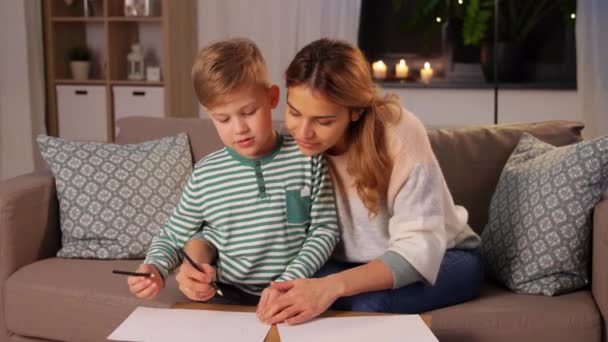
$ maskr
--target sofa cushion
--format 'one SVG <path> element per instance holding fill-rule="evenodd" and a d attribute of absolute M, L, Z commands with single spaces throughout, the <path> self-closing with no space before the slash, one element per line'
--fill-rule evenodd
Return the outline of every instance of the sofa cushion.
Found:
<path fill-rule="evenodd" d="M 455 202 L 465 207 L 469 213 L 469 224 L 480 234 L 488 220 L 488 210 L 490 201 L 502 170 L 509 156 L 517 144 L 522 134 L 527 132 L 546 142 L 556 146 L 568 145 L 582 140 L 581 133 L 584 126 L 582 123 L 566 121 L 546 121 L 546 122 L 448 129 L 429 129 L 429 136 L 432 147 L 440 165 L 447 183 Z"/>
<path fill-rule="evenodd" d="M 590 291 L 580 291 L 555 297 L 551 297 L 517 294 L 490 284 L 486 284 L 479 298 L 462 304 L 431 311 L 432 319 L 431 329 L 440 341 L 456 342 L 475 341 L 510 342 L 514 341 L 557 342 L 582 341 L 600 341 L 601 335 L 601 317 L 595 305 L 593 297 Z"/>
<path fill-rule="evenodd" d="M 6 282 L 4 315 L 9 331 L 17 334 L 53 340 L 72 341 L 103 341 L 137 306 L 170 307 L 175 303 L 189 300 L 181 294 L 173 277 L 168 278 L 166 286 L 155 300 L 149 301 L 139 300 L 129 293 L 126 277 L 112 274 L 111 270 L 115 268 L 130 270 L 135 270 L 142 260 L 90 260 L 50 258 L 31 264 L 14 273 Z"/>
<path fill-rule="evenodd" d="M 552 295 L 573 291 L 586 285 L 589 281 L 588 273 L 590 252 L 591 215 L 603 192 L 608 186 L 608 136 L 558 148 L 539 140 L 525 133 L 506 164 L 491 202 L 489 223 L 482 234 L 482 250 L 488 274 L 513 290 L 522 293 Z"/>
<path fill-rule="evenodd" d="M 192 159 L 186 134 L 182 133 L 175 136 L 133 145 L 122 145 L 91 142 L 75 142 L 47 136 L 39 136 L 38 141 L 41 152 L 54 174 L 60 209 L 60 225 L 62 233 L 62 246 L 57 255 L 61 257 L 110 259 L 125 258 L 143 258 L 153 238 L 176 206 L 184 186 L 192 170 Z"/>

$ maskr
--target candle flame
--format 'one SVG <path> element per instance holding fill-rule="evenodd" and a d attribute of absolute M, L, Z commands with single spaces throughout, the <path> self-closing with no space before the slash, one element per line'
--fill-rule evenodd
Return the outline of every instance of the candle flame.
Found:
<path fill-rule="evenodd" d="M 430 69 L 430 63 L 429 62 L 425 62 L 424 65 L 424 69 Z"/>
<path fill-rule="evenodd" d="M 406 66 L 406 63 L 404 59 L 401 59 L 399 63 L 400 66 L 402 67 Z"/>

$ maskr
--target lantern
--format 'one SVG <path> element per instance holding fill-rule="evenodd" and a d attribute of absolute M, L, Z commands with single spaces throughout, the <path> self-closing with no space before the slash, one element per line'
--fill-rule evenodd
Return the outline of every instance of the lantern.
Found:
<path fill-rule="evenodd" d="M 133 44 L 131 47 L 131 52 L 127 55 L 128 67 L 128 80 L 144 80 L 144 56 L 142 46 L 139 44 Z"/>

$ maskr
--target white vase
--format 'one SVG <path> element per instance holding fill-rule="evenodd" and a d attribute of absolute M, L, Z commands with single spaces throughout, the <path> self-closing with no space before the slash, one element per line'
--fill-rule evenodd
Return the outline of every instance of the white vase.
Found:
<path fill-rule="evenodd" d="M 87 80 L 89 77 L 90 62 L 86 61 L 71 61 L 70 64 L 73 79 L 76 80 Z"/>

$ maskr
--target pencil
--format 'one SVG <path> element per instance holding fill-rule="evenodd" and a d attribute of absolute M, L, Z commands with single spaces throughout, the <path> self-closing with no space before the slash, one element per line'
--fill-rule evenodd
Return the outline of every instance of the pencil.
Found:
<path fill-rule="evenodd" d="M 182 250 L 181 252 L 186 260 L 198 271 L 202 273 L 204 273 L 204 272 L 200 267 L 198 264 L 196 264 L 186 252 Z M 217 282 L 211 282 L 210 284 L 214 289 L 218 295 L 223 296 L 224 296 L 223 293 L 219 288 L 216 283 Z"/>
<path fill-rule="evenodd" d="M 112 273 L 122 275 L 133 276 L 144 277 L 148 278 L 152 276 L 152 274 L 150 273 L 133 272 L 129 271 L 119 270 L 112 270 Z"/>

